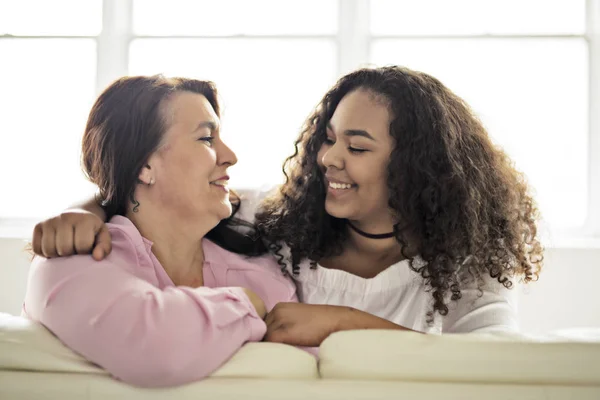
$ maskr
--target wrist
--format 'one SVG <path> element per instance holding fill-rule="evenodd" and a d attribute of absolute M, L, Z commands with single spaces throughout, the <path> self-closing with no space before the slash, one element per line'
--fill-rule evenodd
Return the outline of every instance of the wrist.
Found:
<path fill-rule="evenodd" d="M 356 316 L 359 311 L 351 307 L 345 306 L 337 306 L 338 318 L 336 318 L 336 322 L 335 331 L 343 331 L 348 330 L 359 329 L 356 323 Z"/>

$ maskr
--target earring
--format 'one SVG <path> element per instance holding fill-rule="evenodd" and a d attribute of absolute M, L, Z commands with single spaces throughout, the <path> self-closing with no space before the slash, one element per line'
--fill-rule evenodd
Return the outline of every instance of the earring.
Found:
<path fill-rule="evenodd" d="M 154 178 L 151 178 L 148 185 L 150 186 L 154 184 L 155 182 Z"/>

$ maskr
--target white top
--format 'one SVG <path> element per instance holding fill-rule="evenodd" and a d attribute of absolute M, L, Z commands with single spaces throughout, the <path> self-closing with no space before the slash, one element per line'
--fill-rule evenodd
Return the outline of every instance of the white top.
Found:
<path fill-rule="evenodd" d="M 461 288 L 462 299 L 448 302 L 449 312 L 444 318 L 436 313 L 432 324 L 427 323 L 427 312 L 432 309 L 432 295 L 426 289 L 423 278 L 417 273 L 410 269 L 408 260 L 404 260 L 392 265 L 373 278 L 366 279 L 341 270 L 329 269 L 317 265 L 316 269 L 311 269 L 309 260 L 305 260 L 300 265 L 299 275 L 293 276 L 290 261 L 286 262 L 287 268 L 297 285 L 299 300 L 304 303 L 346 306 L 367 312 L 413 330 L 435 334 L 448 333 L 464 333 L 478 331 L 518 331 L 516 303 L 516 287 L 509 289 L 490 277 L 481 291 L 474 282 L 473 287 Z"/>
<path fill-rule="evenodd" d="M 479 290 L 475 282 L 472 287 L 461 288 L 462 299 L 448 302 L 449 313 L 443 318 L 436 312 L 433 323 L 427 324 L 427 312 L 432 309 L 432 295 L 427 289 L 421 276 L 410 269 L 408 260 L 401 261 L 389 267 L 373 278 L 366 279 L 341 270 L 328 269 L 317 265 L 317 269 L 311 269 L 309 260 L 304 260 L 300 265 L 299 275 L 293 276 L 288 247 L 284 244 L 281 253 L 284 257 L 288 271 L 296 283 L 298 290 L 298 298 L 303 303 L 347 306 L 375 315 L 416 331 L 431 333 L 464 333 L 478 331 L 518 331 L 517 314 L 517 284 L 511 289 L 507 289 L 496 280 L 489 277 L 485 278 L 486 286 Z M 259 200 L 264 196 L 265 192 L 245 193 L 246 205 L 241 217 L 252 221 L 252 214 Z"/>

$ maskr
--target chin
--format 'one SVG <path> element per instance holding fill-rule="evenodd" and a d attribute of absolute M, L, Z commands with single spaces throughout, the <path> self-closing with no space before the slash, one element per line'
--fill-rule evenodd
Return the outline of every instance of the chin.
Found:
<path fill-rule="evenodd" d="M 218 215 L 220 220 L 226 219 L 232 216 L 232 206 L 231 204 L 228 200 L 226 203 L 222 203 L 219 208 Z"/>
<path fill-rule="evenodd" d="M 328 214 L 333 217 L 341 219 L 353 219 L 355 213 L 352 212 L 346 207 L 338 205 L 334 205 L 327 201 L 326 201 L 325 205 L 325 209 Z"/>

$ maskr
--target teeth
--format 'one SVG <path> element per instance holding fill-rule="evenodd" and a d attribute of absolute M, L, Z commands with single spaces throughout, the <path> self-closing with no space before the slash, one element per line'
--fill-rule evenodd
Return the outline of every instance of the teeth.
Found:
<path fill-rule="evenodd" d="M 212 183 L 219 186 L 227 186 L 228 184 L 228 180 L 218 180 L 213 182 Z"/>
<path fill-rule="evenodd" d="M 349 189 L 353 186 L 350 184 L 329 182 L 329 187 L 333 188 L 334 189 Z"/>

